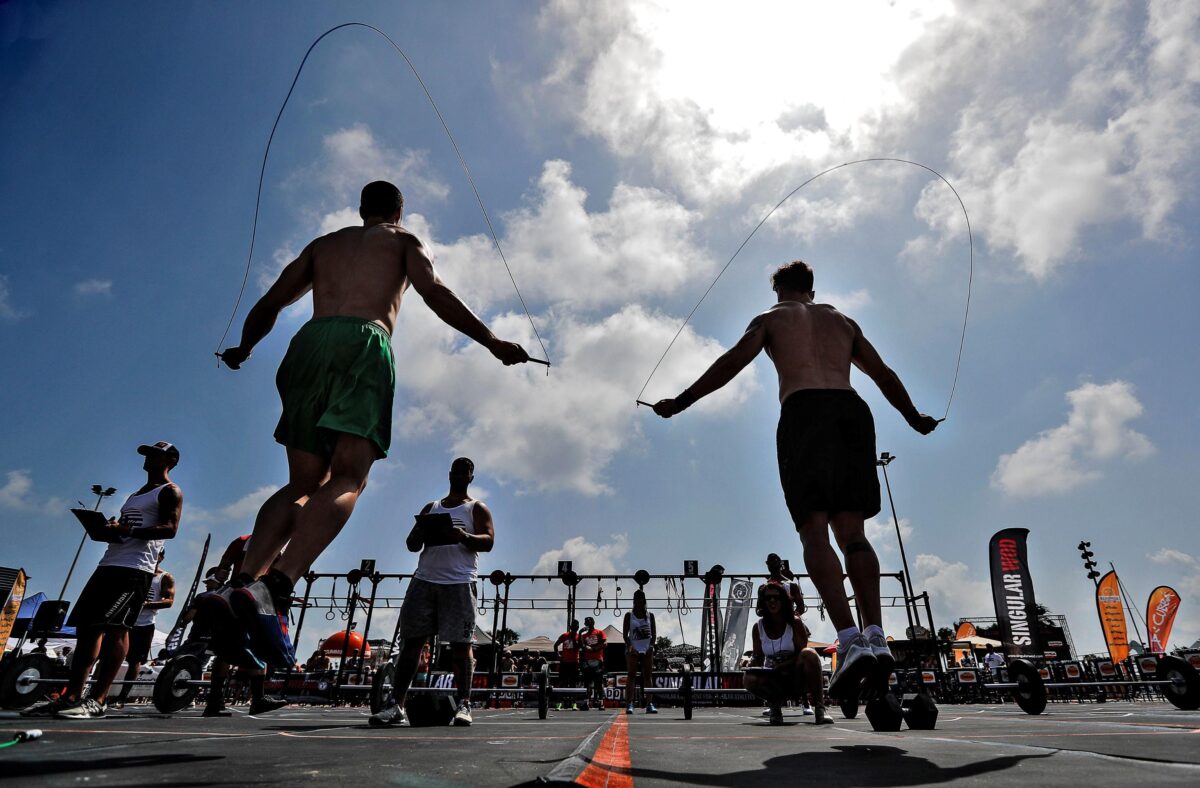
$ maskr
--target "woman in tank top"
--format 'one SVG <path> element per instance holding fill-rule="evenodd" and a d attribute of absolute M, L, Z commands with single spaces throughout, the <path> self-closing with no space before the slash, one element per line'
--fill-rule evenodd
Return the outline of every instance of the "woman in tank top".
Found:
<path fill-rule="evenodd" d="M 647 680 L 652 680 L 653 672 L 653 646 L 656 635 L 656 626 L 653 614 L 647 611 L 646 596 L 643 590 L 639 588 L 633 594 L 633 609 L 625 615 L 623 625 L 623 636 L 627 645 L 626 654 L 628 672 L 626 686 L 626 714 L 632 714 L 634 710 L 636 688 L 640 677 L 643 691 Z M 652 701 L 645 703 L 646 713 L 655 714 L 657 710 Z M 643 702 L 646 694 L 642 692 Z"/>
<path fill-rule="evenodd" d="M 832 723 L 825 714 L 820 660 L 815 651 L 807 647 L 807 634 L 796 616 L 793 604 L 787 592 L 779 584 L 768 583 L 759 587 L 756 612 L 760 617 L 753 629 L 753 651 L 752 666 L 744 673 L 744 688 L 769 703 L 769 724 L 783 725 L 782 706 L 787 700 L 800 700 L 808 689 L 812 696 L 815 724 Z"/>

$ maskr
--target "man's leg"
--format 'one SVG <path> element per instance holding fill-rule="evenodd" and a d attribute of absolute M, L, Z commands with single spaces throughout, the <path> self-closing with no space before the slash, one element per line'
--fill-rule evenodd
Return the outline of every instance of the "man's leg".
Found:
<path fill-rule="evenodd" d="M 829 515 L 825 512 L 810 512 L 796 525 L 803 545 L 805 566 L 825 605 L 834 626 L 840 631 L 855 627 L 844 585 L 842 564 L 829 541 Z M 879 580 L 876 575 L 876 589 Z"/>
<path fill-rule="evenodd" d="M 137 679 L 142 663 L 139 661 L 134 661 L 131 659 L 127 661 L 127 667 L 124 678 L 124 682 L 117 694 L 115 701 L 122 704 L 126 703 L 133 686 L 130 682 Z"/>
<path fill-rule="evenodd" d="M 473 649 L 470 643 L 452 643 L 452 658 L 455 676 L 457 703 L 457 708 L 453 723 L 457 726 L 469 726 L 472 722 L 470 702 L 473 681 L 474 667 Z"/>
<path fill-rule="evenodd" d="M 648 713 L 657 713 L 652 696 L 648 696 L 645 691 L 647 686 L 653 684 L 653 650 L 648 650 L 645 654 L 641 655 L 640 678 L 642 704 L 646 709 Z"/>
<path fill-rule="evenodd" d="M 843 512 L 833 515 L 831 526 L 845 560 L 846 571 L 855 593 L 855 601 L 865 626 L 881 626 L 880 581 L 879 576 L 880 568 L 877 556 L 865 535 L 863 515 L 857 512 Z"/>
<path fill-rule="evenodd" d="M 329 477 L 329 461 L 318 455 L 288 447 L 289 482 L 266 500 L 259 510 L 243 562 L 242 572 L 252 578 L 257 578 L 266 572 L 273 561 L 294 533 L 298 515 L 310 497 Z"/>
<path fill-rule="evenodd" d="M 78 630 L 76 649 L 71 661 L 70 674 L 66 697 L 72 701 L 76 701 L 83 697 L 88 677 L 100 656 L 105 629 L 99 625 Z"/>
<path fill-rule="evenodd" d="M 407 699 L 407 693 L 415 676 L 422 648 L 427 638 L 413 638 L 404 640 L 396 665 L 395 682 L 393 693 L 397 704 L 403 707 Z"/>
<path fill-rule="evenodd" d="M 219 657 L 214 659 L 206 703 L 202 716 L 209 717 L 226 717 L 231 716 L 231 712 L 226 709 L 225 702 L 225 690 L 230 667 L 227 661 Z"/>
<path fill-rule="evenodd" d="M 631 714 L 636 702 L 636 683 L 639 671 L 639 655 L 632 649 L 627 649 L 627 679 L 625 688 L 626 712 Z"/>
<path fill-rule="evenodd" d="M 291 538 L 286 551 L 272 567 L 284 574 L 294 583 L 306 572 L 314 561 L 334 539 L 351 516 L 358 498 L 365 488 L 368 475 L 378 450 L 372 440 L 340 432 L 329 467 L 329 477 L 307 496 L 307 502 L 287 511 L 293 512 Z M 295 451 L 289 449 L 289 460 Z"/>
<path fill-rule="evenodd" d="M 117 674 L 125 660 L 128 650 L 129 629 L 121 627 L 106 627 L 101 652 L 100 658 L 90 696 L 99 703 L 104 703 Z"/>

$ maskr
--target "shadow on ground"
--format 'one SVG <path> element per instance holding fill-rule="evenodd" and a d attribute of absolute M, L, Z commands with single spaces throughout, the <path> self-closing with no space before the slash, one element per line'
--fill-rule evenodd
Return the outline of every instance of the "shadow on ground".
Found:
<path fill-rule="evenodd" d="M 799 775 L 810 775 L 826 786 L 862 786 L 866 787 L 903 786 L 944 782 L 1000 772 L 1013 767 L 1025 760 L 1050 757 L 1053 753 L 1003 756 L 949 768 L 939 766 L 925 758 L 909 755 L 907 751 L 897 747 L 866 745 L 846 745 L 833 747 L 838 752 L 810 752 L 793 754 L 767 759 L 761 769 L 715 775 L 683 772 L 678 770 L 666 771 L 636 767 L 629 771 L 634 778 L 669 780 L 695 785 L 752 786 L 793 783 Z"/>

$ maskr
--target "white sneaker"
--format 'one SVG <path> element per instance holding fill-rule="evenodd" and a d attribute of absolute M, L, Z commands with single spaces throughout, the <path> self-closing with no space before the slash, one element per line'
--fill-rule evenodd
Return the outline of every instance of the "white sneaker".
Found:
<path fill-rule="evenodd" d="M 838 668 L 831 680 L 828 690 L 829 696 L 836 699 L 855 699 L 859 697 L 861 684 L 864 678 L 872 672 L 876 665 L 876 660 L 873 650 L 864 637 L 859 633 L 838 646 Z"/>
<path fill-rule="evenodd" d="M 84 719 L 104 717 L 106 712 L 106 705 L 89 697 L 67 706 L 58 709 L 55 716 L 59 718 L 74 719 Z"/>
<path fill-rule="evenodd" d="M 812 708 L 806 704 L 802 708 L 802 716 L 813 716 L 814 712 Z"/>
<path fill-rule="evenodd" d="M 459 700 L 457 710 L 453 720 L 453 726 L 470 726 L 472 723 L 472 718 L 470 702 L 466 700 Z"/>

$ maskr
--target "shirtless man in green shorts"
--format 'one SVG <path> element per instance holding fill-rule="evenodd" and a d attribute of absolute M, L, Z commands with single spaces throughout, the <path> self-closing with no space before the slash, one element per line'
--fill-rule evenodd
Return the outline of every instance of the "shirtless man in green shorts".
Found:
<path fill-rule="evenodd" d="M 857 698 L 862 679 L 885 680 L 895 662 L 882 631 L 878 559 L 864 532 L 864 521 L 880 511 L 873 418 L 868 407 L 849 384 L 852 363 L 867 375 L 914 430 L 924 435 L 933 432 L 938 420 L 917 411 L 898 376 L 886 365 L 855 322 L 830 305 L 815 303 L 812 268 L 800 260 L 780 266 L 771 279 L 778 303 L 752 320 L 742 338 L 679 396 L 654 403 L 654 413 L 668 419 L 729 382 L 764 349 L 777 368 L 781 411 L 777 434 L 779 472 L 787 505 L 803 544 L 805 565 L 838 630 L 838 668 L 828 688 L 833 698 Z M 854 623 L 843 582 L 842 566 L 828 539 L 831 529 L 841 551 L 865 628 L 862 633 Z"/>
<path fill-rule="evenodd" d="M 345 228 L 314 240 L 289 264 L 247 315 L 239 344 L 218 354 L 235 371 L 250 357 L 254 346 L 270 332 L 280 311 L 312 290 L 314 317 L 295 334 L 276 377 L 284 411 L 273 436 L 286 448 L 290 480 L 260 508 L 240 573 L 232 582 L 239 588 L 227 597 L 232 611 L 250 633 L 257 657 L 278 668 L 290 667 L 296 659 L 284 624 L 294 584 L 344 527 L 365 487 L 372 463 L 388 455 L 395 376 L 391 338 L 403 296 L 410 284 L 441 320 L 484 346 L 506 366 L 530 360 L 522 346 L 501 340 L 438 278 L 426 248 L 417 237 L 400 226 L 404 198 L 394 185 L 378 180 L 363 187 L 359 212 L 364 225 Z"/>

